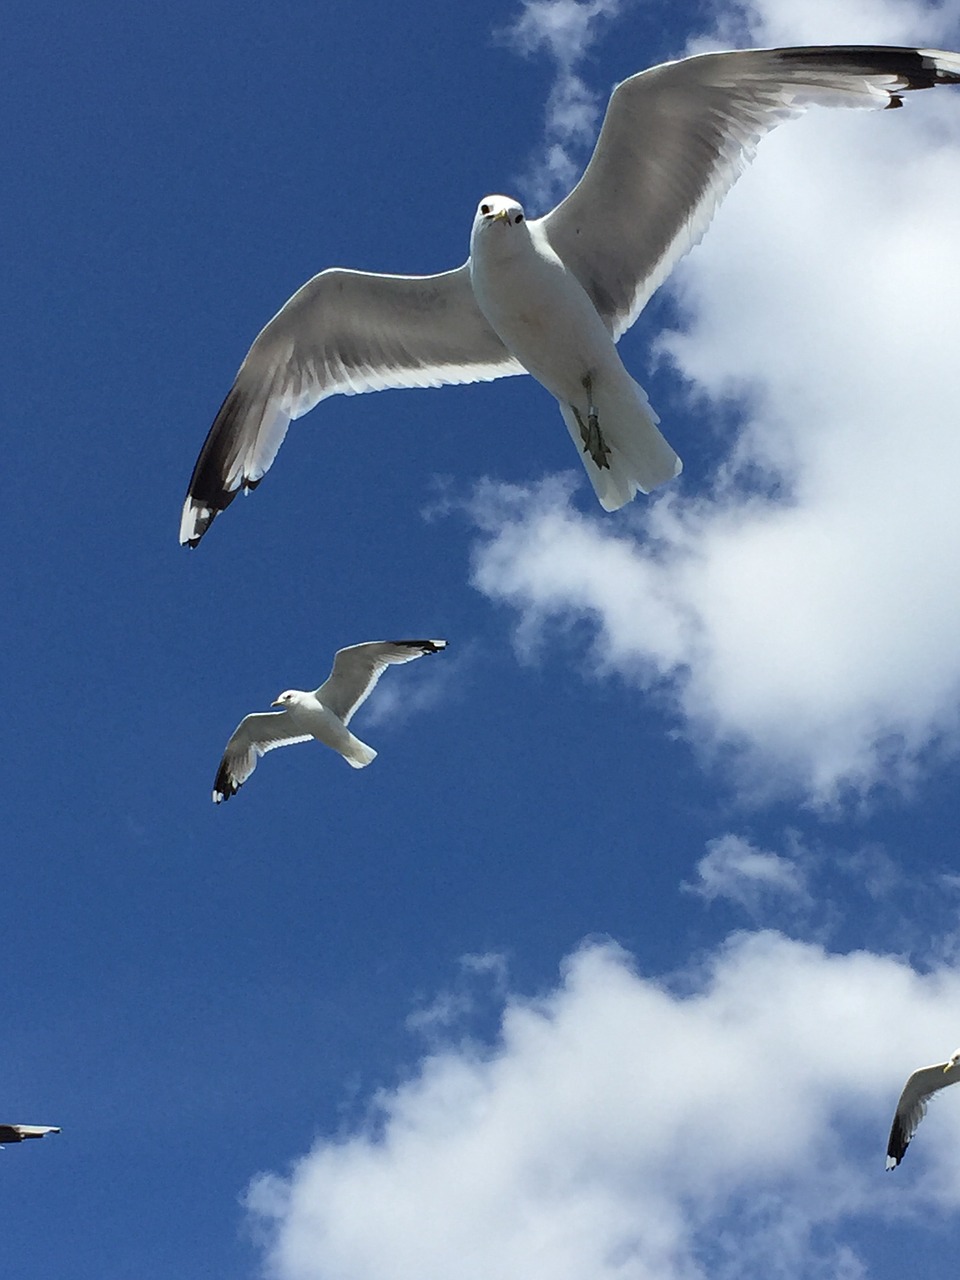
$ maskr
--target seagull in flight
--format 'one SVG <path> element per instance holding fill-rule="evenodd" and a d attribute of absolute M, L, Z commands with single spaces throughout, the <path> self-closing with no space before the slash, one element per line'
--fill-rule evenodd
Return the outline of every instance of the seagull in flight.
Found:
<path fill-rule="evenodd" d="M 456 269 L 428 276 L 378 274 L 340 268 L 325 269 L 302 286 L 256 337 L 219 411 L 196 462 L 182 513 L 180 542 L 194 547 L 238 492 L 255 488 L 273 462 L 290 423 L 333 394 L 482 381 L 528 372 L 553 395 L 601 505 L 610 511 L 676 477 L 682 463 L 657 427 L 658 417 L 620 359 L 615 345 L 683 255 L 702 237 L 718 205 L 754 155 L 758 142 L 779 124 L 811 107 L 897 108 L 905 92 L 960 82 L 960 54 L 930 49 L 863 46 L 824 46 L 707 53 L 669 62 L 631 76 L 614 89 L 593 155 L 577 186 L 546 216 L 529 220 L 521 203 L 505 194 L 484 196 L 474 216 L 468 261 Z"/>
<path fill-rule="evenodd" d="M 253 772 L 260 757 L 274 748 L 315 739 L 339 752 L 351 767 L 359 769 L 371 763 L 378 753 L 352 734 L 347 727 L 354 713 L 369 695 L 388 665 L 405 663 L 446 649 L 448 641 L 440 639 L 367 642 L 337 650 L 331 674 L 316 691 L 286 690 L 271 704 L 280 711 L 247 715 L 241 722 L 227 743 L 214 783 L 213 801 L 218 804 L 234 795 Z"/>
<path fill-rule="evenodd" d="M 886 1164 L 888 1170 L 895 1168 L 901 1161 L 926 1112 L 929 1099 L 940 1090 L 960 1081 L 960 1048 L 947 1061 L 918 1069 L 908 1078 L 898 1102 L 889 1137 Z"/>

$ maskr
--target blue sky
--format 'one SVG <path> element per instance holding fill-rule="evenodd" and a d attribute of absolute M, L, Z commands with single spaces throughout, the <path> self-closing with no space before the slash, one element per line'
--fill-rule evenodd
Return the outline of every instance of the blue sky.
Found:
<path fill-rule="evenodd" d="M 251 339 L 294 289 L 323 266 L 429 273 L 464 261 L 476 201 L 492 190 L 547 204 L 589 155 L 589 111 L 572 133 L 564 104 L 601 104 L 618 78 L 704 45 L 883 41 L 960 48 L 960 3 L 765 1 L 721 5 L 507 0 L 492 6 L 171 4 L 161 10 L 33 5 L 8 13 L 1 59 L 7 88 L 3 412 L 7 422 L 5 683 L 8 725 L 0 1120 L 61 1125 L 63 1134 L 0 1153 L 6 1257 L 18 1280 L 190 1276 L 403 1280 L 500 1275 L 668 1280 L 920 1275 L 960 1247 L 960 1097 L 943 1096 L 896 1174 L 882 1169 L 889 1114 L 906 1073 L 960 1043 L 957 553 L 960 92 L 914 95 L 901 113 L 820 113 L 776 132 L 686 261 L 620 346 L 686 465 L 678 485 L 611 516 L 596 507 L 551 398 L 531 380 L 331 399 L 295 425 L 261 488 L 223 514 L 194 553 L 176 545 L 180 506 L 196 453 Z M 209 795 L 222 747 L 238 720 L 288 687 L 315 687 L 340 645 L 401 635 L 448 637 L 447 654 L 389 672 L 355 724 L 381 755 L 361 774 L 313 745 L 271 754 L 236 799 L 215 809 Z"/>

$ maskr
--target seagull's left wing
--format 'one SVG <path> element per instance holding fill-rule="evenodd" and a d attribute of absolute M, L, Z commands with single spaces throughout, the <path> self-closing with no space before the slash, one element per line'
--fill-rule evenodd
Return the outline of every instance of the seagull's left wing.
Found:
<path fill-rule="evenodd" d="M 621 82 L 611 97 L 595 151 L 579 184 L 541 223 L 552 246 L 587 291 L 615 339 L 628 328 L 680 258 L 703 236 L 716 208 L 751 159 L 761 138 L 784 120 L 797 116 L 812 105 L 871 108 L 898 107 L 904 91 L 960 82 L 960 54 L 912 48 L 834 46 L 708 53 L 655 67 Z"/>
<path fill-rule="evenodd" d="M 365 701 L 388 665 L 406 663 L 430 653 L 441 652 L 447 645 L 446 639 L 367 642 L 337 650 L 330 676 L 315 692 L 319 701 L 347 724 L 359 706 Z"/>

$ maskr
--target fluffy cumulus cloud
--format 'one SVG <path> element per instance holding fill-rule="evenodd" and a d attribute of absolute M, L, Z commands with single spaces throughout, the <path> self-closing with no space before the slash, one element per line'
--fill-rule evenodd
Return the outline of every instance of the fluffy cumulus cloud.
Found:
<path fill-rule="evenodd" d="M 549 618 L 589 617 L 595 623 L 598 655 L 610 669 L 665 692 L 700 746 L 734 745 L 752 782 L 799 785 L 818 800 L 833 800 L 844 788 L 907 780 L 926 750 L 955 748 L 960 687 L 960 597 L 952 579 L 960 554 L 960 436 L 956 424 L 960 390 L 960 264 L 956 212 L 960 194 L 960 92 L 948 89 L 911 95 L 899 112 L 814 111 L 764 140 L 755 164 L 728 197 L 701 245 L 682 262 L 669 284 L 683 322 L 658 340 L 653 358 L 680 376 L 691 412 L 687 423 L 665 420 L 662 426 L 688 460 L 717 447 L 713 423 L 736 424 L 722 440 L 723 460 L 706 484 L 685 486 L 610 519 L 553 481 L 522 492 L 487 486 L 473 508 L 483 532 L 474 580 L 488 595 L 516 606 L 530 640 Z M 896 0 L 864 0 L 843 7 L 810 0 L 755 0 L 730 12 L 712 39 L 759 43 L 837 40 L 948 44 L 960 38 L 960 4 L 952 0 L 936 9 Z M 628 337 L 620 350 L 641 381 L 651 356 Z"/>
<path fill-rule="evenodd" d="M 527 1280 L 684 1280 L 869 1275 L 869 1220 L 960 1205 L 960 1107 L 943 1103 L 922 1128 L 901 1171 L 883 1173 L 886 1133 L 896 1096 L 919 1051 L 946 1056 L 954 1046 L 960 974 L 949 966 L 921 975 L 897 958 L 866 953 L 832 954 L 768 931 L 735 936 L 699 965 L 665 980 L 643 977 L 614 944 L 591 944 L 567 959 L 558 987 L 540 998 L 507 997 L 496 1044 L 459 1040 L 431 1052 L 405 1082 L 378 1095 L 365 1128 L 319 1143 L 285 1175 L 262 1175 L 249 1188 L 246 1204 L 265 1234 L 266 1274 L 281 1280 L 487 1280 L 492 1276 L 522 1276 Z"/>

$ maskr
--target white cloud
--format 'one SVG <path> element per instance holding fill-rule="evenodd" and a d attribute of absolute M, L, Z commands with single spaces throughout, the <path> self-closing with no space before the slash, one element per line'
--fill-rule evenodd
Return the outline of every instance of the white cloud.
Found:
<path fill-rule="evenodd" d="M 444 1036 L 451 1036 L 456 1029 L 465 1026 L 469 1019 L 474 1018 L 481 1012 L 481 1008 L 495 999 L 498 1005 L 507 992 L 508 963 L 504 954 L 493 952 L 467 954 L 460 957 L 458 979 L 453 988 L 443 990 L 433 995 L 429 1001 L 420 1004 L 405 1020 L 407 1029 L 421 1036 L 429 1044 L 435 1043 Z"/>
<path fill-rule="evenodd" d="M 808 896 L 804 871 L 795 859 L 757 848 L 745 838 L 731 833 L 708 842 L 708 852 L 696 865 L 697 879 L 682 887 L 711 903 L 721 897 L 741 907 L 753 916 L 757 916 L 764 905 L 772 899 L 806 901 Z"/>
<path fill-rule="evenodd" d="M 882 1171 L 887 1126 L 901 1084 L 918 1062 L 950 1051 L 955 1039 L 960 974 L 947 966 L 921 976 L 897 958 L 861 953 L 838 955 L 770 932 L 735 936 L 698 967 L 667 980 L 641 977 L 615 945 L 589 945 L 567 960 L 559 987 L 539 999 L 508 998 L 497 1043 L 451 1046 L 427 1056 L 407 1081 L 380 1094 L 364 1129 L 318 1144 L 285 1175 L 261 1175 L 248 1190 L 247 1204 L 267 1234 L 267 1273 L 279 1280 L 488 1280 L 492 1276 L 523 1276 L 525 1280 L 772 1280 L 864 1275 L 871 1224 L 922 1209 L 960 1207 L 960 1107 L 952 1096 L 922 1128 L 904 1169 L 888 1177 Z"/>
<path fill-rule="evenodd" d="M 544 138 L 540 155 L 520 182 L 532 205 L 542 213 L 568 192 L 578 178 L 597 135 L 602 100 L 574 70 L 599 36 L 604 24 L 619 16 L 623 0 L 523 0 L 520 16 L 501 35 L 525 57 L 545 51 L 556 65 L 556 76 L 546 104 Z"/>
<path fill-rule="evenodd" d="M 858 44 L 869 43 L 939 47 L 956 28 L 956 12 L 949 2 L 941 6 L 912 3 L 908 0 L 844 0 L 842 5 L 826 0 L 739 0 L 726 5 L 717 22 L 717 42 L 721 47 L 766 46 L 839 43 Z"/>
<path fill-rule="evenodd" d="M 487 533 L 475 558 L 476 585 L 518 609 L 527 643 L 549 618 L 589 617 L 595 622 L 600 663 L 644 686 L 665 687 L 691 738 L 707 751 L 734 745 L 750 785 L 801 786 L 818 802 L 832 802 L 847 786 L 865 792 L 880 781 L 904 785 L 930 747 L 956 749 L 960 684 L 960 603 L 953 566 L 960 561 L 960 433 L 956 425 L 960 380 L 955 338 L 960 332 L 960 254 L 956 214 L 960 193 L 960 93 L 947 89 L 911 95 L 901 112 L 819 112 L 781 128 L 761 145 L 756 164 L 732 192 L 705 239 L 671 278 L 684 323 L 659 341 L 659 356 L 683 378 L 698 429 L 686 439 L 664 414 L 663 429 L 691 463 L 714 424 L 736 411 L 740 422 L 711 488 L 692 497 L 686 487 L 613 518 L 579 513 L 555 481 L 522 491 L 485 488 L 474 511 Z M 857 42 L 959 39 L 960 4 L 953 0 L 940 9 L 860 0 Z M 824 5 L 766 0 L 746 8 L 751 41 L 855 38 L 847 18 L 826 22 Z M 627 339 L 621 353 L 642 378 L 644 353 Z"/>

